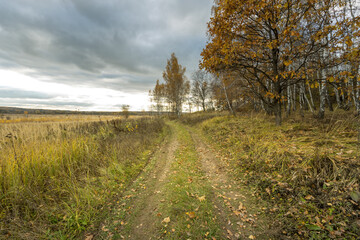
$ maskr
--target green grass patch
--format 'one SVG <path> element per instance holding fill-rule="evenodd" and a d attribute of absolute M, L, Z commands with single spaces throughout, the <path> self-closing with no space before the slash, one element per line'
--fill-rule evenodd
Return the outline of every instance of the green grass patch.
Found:
<path fill-rule="evenodd" d="M 179 147 L 175 154 L 175 159 L 172 165 L 169 180 L 165 187 L 166 191 L 166 197 L 161 209 L 162 219 L 162 228 L 159 233 L 161 238 L 170 239 L 210 239 L 213 237 L 218 239 L 220 234 L 219 224 L 217 222 L 211 200 L 211 187 L 201 170 L 200 165 L 193 141 L 189 133 L 182 125 L 175 123 L 171 123 L 173 130 L 174 128 L 178 137 Z"/>

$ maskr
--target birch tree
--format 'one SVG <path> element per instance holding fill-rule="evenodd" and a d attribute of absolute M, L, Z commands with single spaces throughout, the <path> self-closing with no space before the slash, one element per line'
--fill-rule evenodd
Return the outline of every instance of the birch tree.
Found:
<path fill-rule="evenodd" d="M 208 25 L 209 41 L 202 53 L 202 59 L 201 66 L 211 72 L 228 71 L 237 72 L 247 84 L 248 92 L 257 93 L 252 96 L 260 99 L 266 107 L 275 113 L 277 126 L 281 124 L 281 112 L 284 94 L 288 87 L 307 80 L 306 75 L 312 75 L 317 69 L 319 64 L 305 64 L 324 49 L 333 54 L 331 58 L 327 59 L 327 66 L 340 64 L 341 60 L 336 53 L 343 36 L 343 27 L 348 18 L 347 16 L 341 16 L 342 12 L 336 10 L 343 5 L 345 0 L 218 0 L 214 6 L 213 15 Z"/>
<path fill-rule="evenodd" d="M 210 74 L 202 70 L 198 70 L 192 74 L 192 81 L 193 79 L 191 92 L 192 94 L 193 100 L 196 105 L 200 105 L 202 107 L 203 111 L 206 111 L 207 100 L 210 98 L 212 77 Z"/>

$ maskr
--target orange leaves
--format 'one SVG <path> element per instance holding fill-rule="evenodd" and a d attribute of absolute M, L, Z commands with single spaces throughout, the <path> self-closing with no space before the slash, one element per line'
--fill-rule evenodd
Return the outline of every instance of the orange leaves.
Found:
<path fill-rule="evenodd" d="M 316 81 L 309 86 L 312 88 L 318 88 L 319 87 L 319 83 Z"/>
<path fill-rule="evenodd" d="M 344 16 L 337 9 L 341 9 L 341 1 L 334 1 L 330 4 L 321 5 L 315 0 L 302 1 L 298 0 L 283 1 L 277 0 L 272 1 L 266 0 L 217 0 L 213 15 L 208 26 L 209 42 L 203 51 L 201 66 L 212 73 L 231 71 L 238 72 L 237 78 L 239 83 L 251 97 L 263 100 L 265 96 L 274 99 L 282 99 L 279 95 L 284 94 L 284 89 L 296 83 L 300 83 L 308 78 L 320 78 L 308 73 L 309 69 L 316 71 L 320 69 L 337 67 L 345 60 L 350 60 L 358 59 L 359 51 L 355 51 L 360 33 L 353 20 L 350 15 Z M 336 77 L 327 79 L 330 83 L 337 81 Z M 318 87 L 318 83 L 314 82 L 312 88 Z M 319 60 L 319 53 L 324 53 L 321 60 Z M 270 81 L 272 85 L 271 89 L 267 85 Z M 355 22 L 360 22 L 357 18 Z"/>
<path fill-rule="evenodd" d="M 291 60 L 287 60 L 289 61 L 284 61 L 284 64 L 286 67 L 290 65 L 292 62 Z"/>
<path fill-rule="evenodd" d="M 192 219 L 196 217 L 196 216 L 195 212 L 191 211 L 193 212 L 186 212 L 186 216 L 187 214 L 189 218 Z"/>
<path fill-rule="evenodd" d="M 353 45 L 353 41 L 352 41 L 351 37 L 347 36 L 345 38 L 345 44 L 349 47 L 351 47 Z"/>

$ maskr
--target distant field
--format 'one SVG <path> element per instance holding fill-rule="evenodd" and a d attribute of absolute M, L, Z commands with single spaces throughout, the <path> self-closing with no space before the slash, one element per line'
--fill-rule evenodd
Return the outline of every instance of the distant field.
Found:
<path fill-rule="evenodd" d="M 103 121 L 119 119 L 125 119 L 127 116 L 115 114 L 117 115 L 94 115 L 74 114 L 0 114 L 0 123 L 8 123 L 31 122 L 74 122 L 81 121 L 79 122 L 94 121 Z M 131 115 L 127 118 L 134 118 L 145 117 L 143 116 L 135 115 Z"/>

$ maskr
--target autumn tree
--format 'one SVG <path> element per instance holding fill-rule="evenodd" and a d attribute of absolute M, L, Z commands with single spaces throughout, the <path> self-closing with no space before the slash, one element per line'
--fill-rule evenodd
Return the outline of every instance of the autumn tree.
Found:
<path fill-rule="evenodd" d="M 349 16 L 349 20 L 344 23 L 346 31 L 345 37 L 343 41 L 346 47 L 345 51 L 345 55 L 347 67 L 349 92 L 351 93 L 357 115 L 360 116 L 360 79 L 359 75 L 360 59 L 359 61 L 360 53 L 359 49 L 360 45 L 360 33 L 359 29 L 360 25 L 359 8 L 356 3 L 356 0 L 346 0 L 344 6 L 344 14 Z"/>
<path fill-rule="evenodd" d="M 198 106 L 200 105 L 202 107 L 203 111 L 206 111 L 206 104 L 212 92 L 211 91 L 211 83 L 213 79 L 212 75 L 202 70 L 196 70 L 192 75 L 192 86 L 191 90 L 192 98 L 193 102 Z"/>
<path fill-rule="evenodd" d="M 309 84 L 320 81 L 321 91 L 325 94 L 326 84 L 331 77 L 328 70 L 340 65 L 344 60 L 341 54 L 341 45 L 344 38 L 344 27 L 349 20 L 349 16 L 338 10 L 345 4 L 345 0 L 217 0 L 213 10 L 213 15 L 208 25 L 209 42 L 202 53 L 201 67 L 213 73 L 233 72 L 241 76 L 242 84 L 253 97 L 259 99 L 265 107 L 276 115 L 276 124 L 281 125 L 282 104 L 288 100 L 285 92 L 292 86 L 303 82 Z"/>
<path fill-rule="evenodd" d="M 167 60 L 167 64 L 164 72 L 163 73 L 163 78 L 165 82 L 164 84 L 164 88 L 165 97 L 168 103 L 171 107 L 173 112 L 178 116 L 180 116 L 182 111 L 182 106 L 187 94 L 189 93 L 190 87 L 190 82 L 186 79 L 185 75 L 186 68 L 181 66 L 178 62 L 178 60 L 174 53 L 172 53 L 171 58 Z"/>
<path fill-rule="evenodd" d="M 151 101 L 154 102 L 155 109 L 158 113 L 159 114 L 163 111 L 165 102 L 165 95 L 166 97 L 165 90 L 165 86 L 162 82 L 162 84 L 159 83 L 159 79 L 158 81 L 157 79 L 156 84 L 154 89 L 149 91 L 149 95 L 151 96 Z"/>

